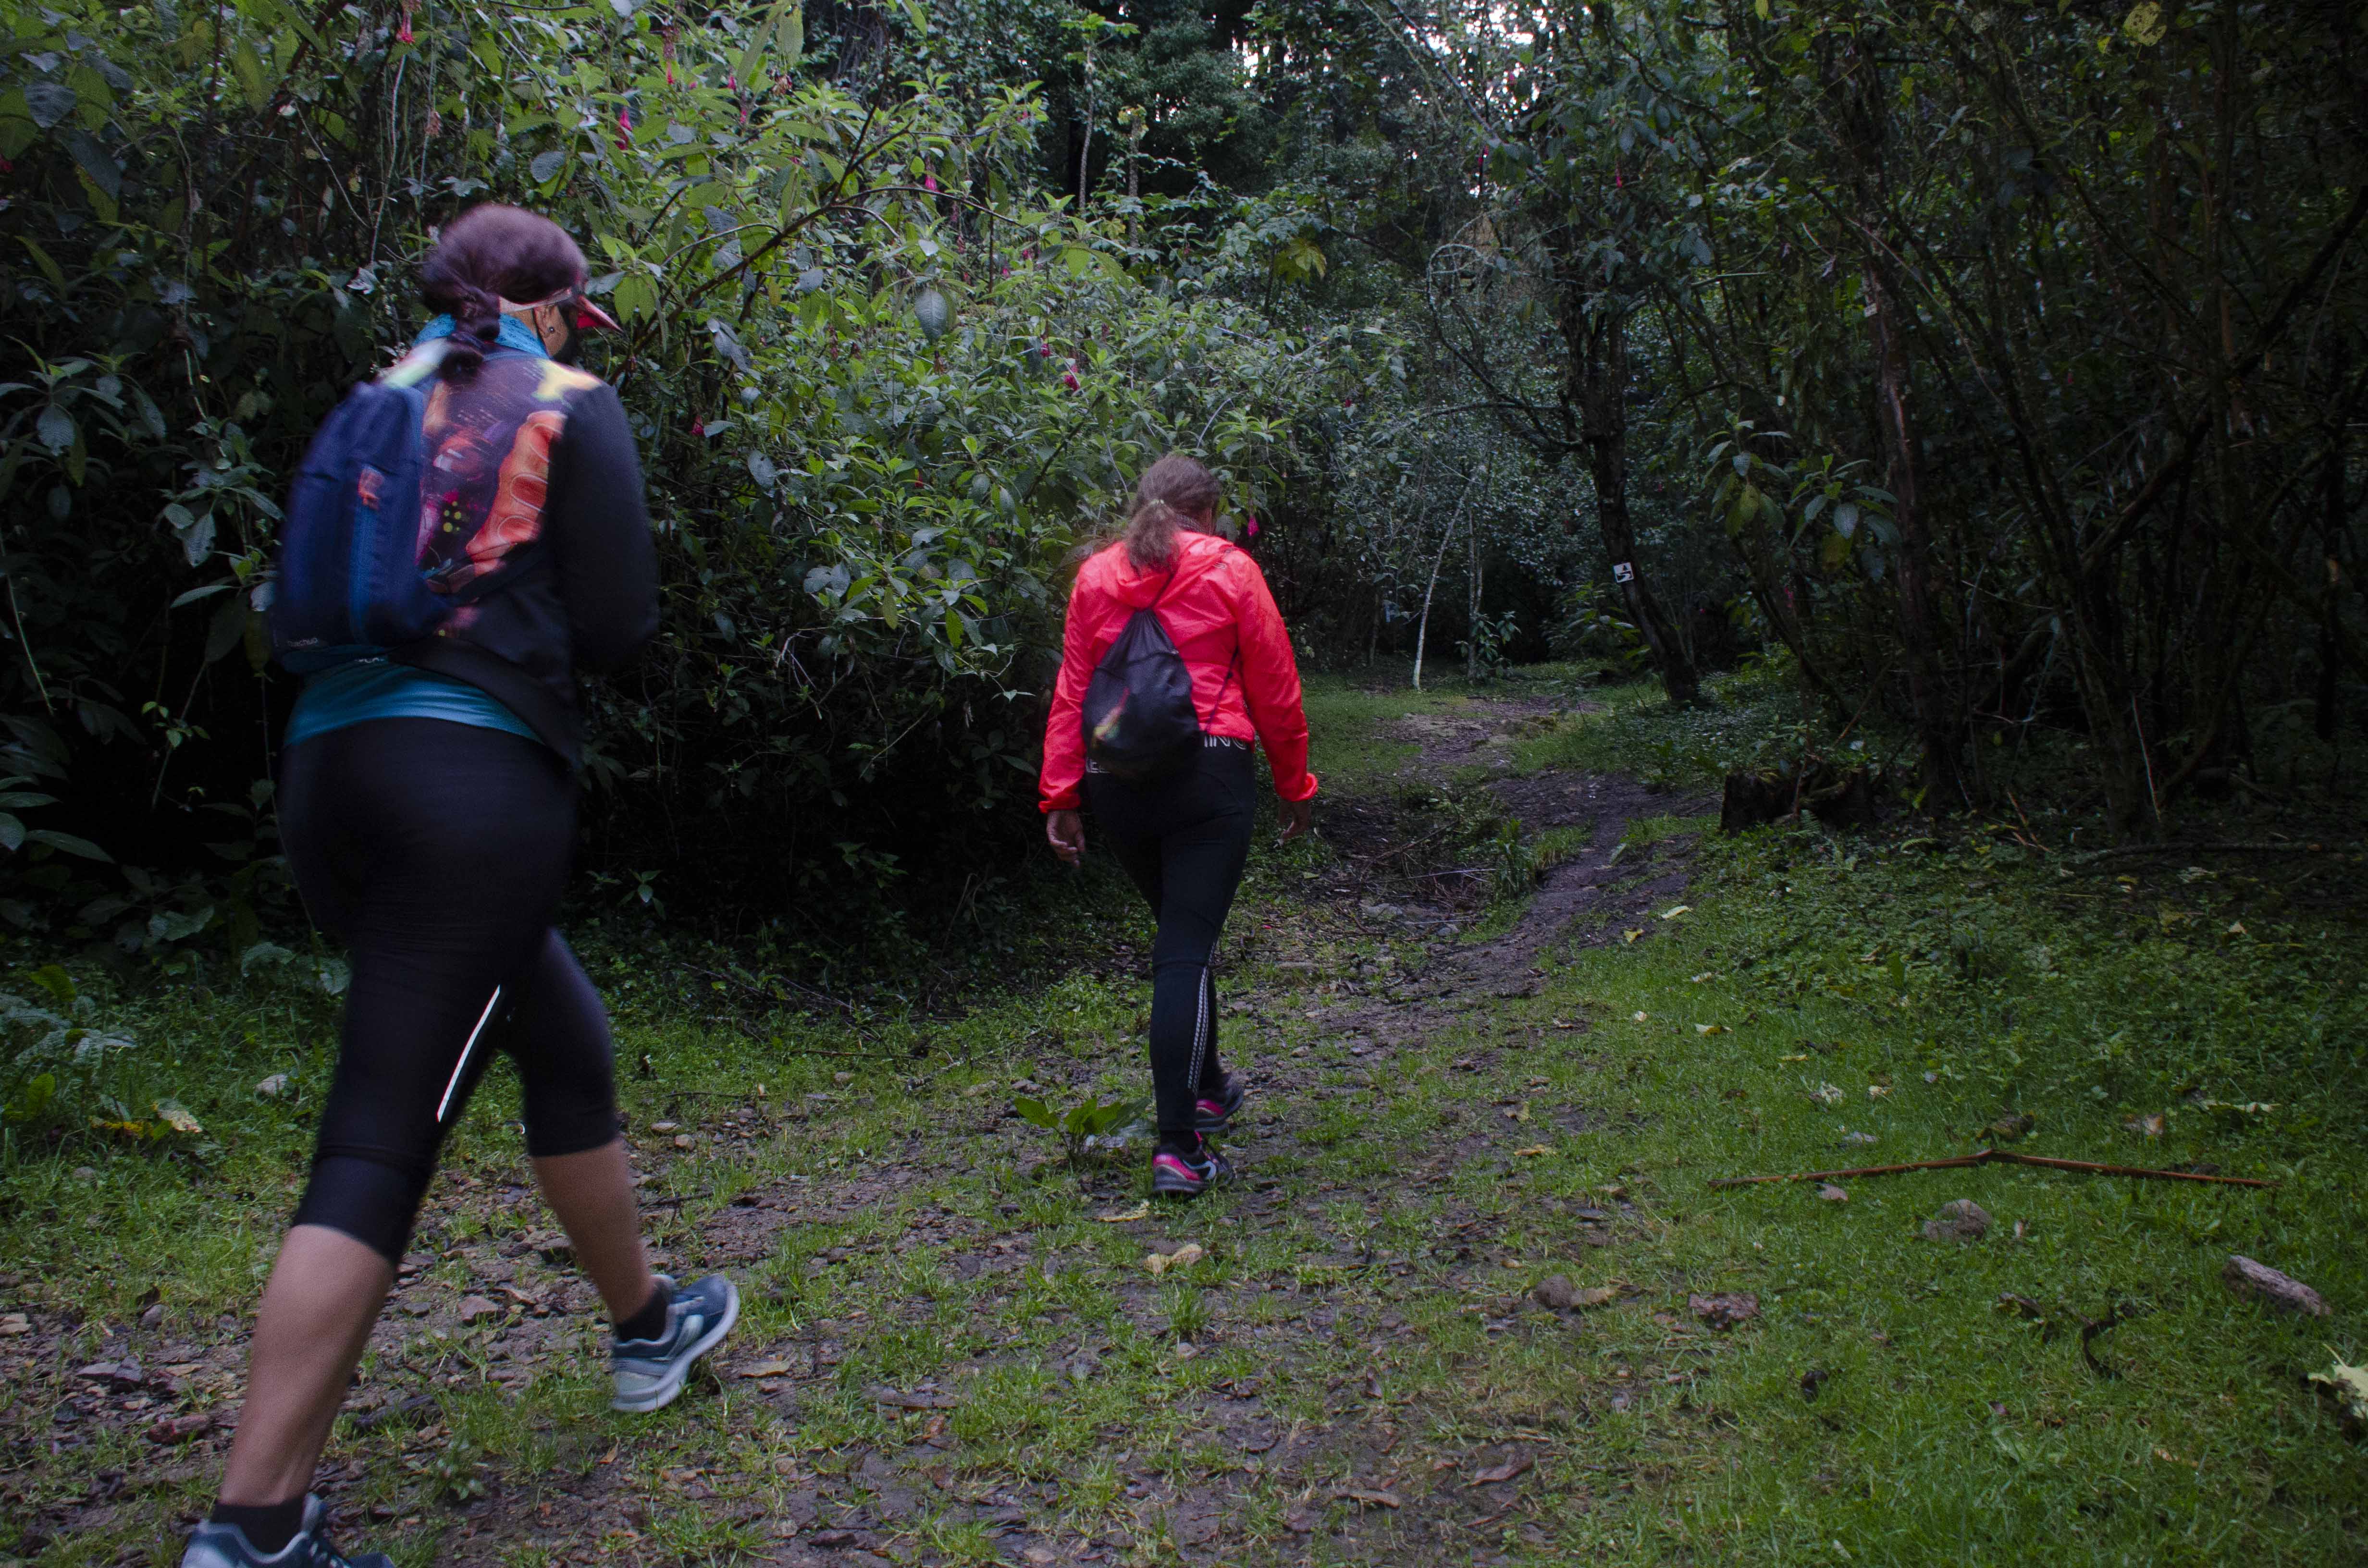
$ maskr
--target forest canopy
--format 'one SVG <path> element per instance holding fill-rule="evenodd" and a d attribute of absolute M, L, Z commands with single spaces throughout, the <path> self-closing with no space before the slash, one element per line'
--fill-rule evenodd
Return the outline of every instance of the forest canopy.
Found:
<path fill-rule="evenodd" d="M 2192 798 L 2280 787 L 2262 759 L 2334 747 L 2360 725 L 2368 643 L 2351 444 L 2368 377 L 2362 247 L 2368 68 L 2356 6 L 2064 2 L 2032 8 L 1781 0 L 1490 7 L 1290 0 L 1210 8 L 1006 0 L 901 4 L 19 4 L 0 5 L 0 279 L 11 304 L 0 391 L 5 916 L 136 952 L 253 939 L 286 897 L 269 824 L 273 744 L 293 686 L 266 657 L 274 532 L 291 465 L 325 410 L 420 328 L 413 269 L 439 222 L 485 199 L 546 210 L 576 235 L 624 332 L 590 353 L 632 417 L 660 538 L 665 626 L 641 665 L 593 691 L 588 863 L 627 892 L 777 915 L 814 893 L 842 915 L 1004 865 L 1020 849 L 1067 566 L 1159 451 L 1196 451 L 1226 475 L 1236 538 L 1260 560 L 1313 665 L 1422 656 L 1485 679 L 1517 661 L 1584 651 L 1648 668 L 1679 703 L 1738 658 L 1779 661 L 1803 693 L 1802 761 L 1853 733 L 1884 736 L 1887 789 L 1930 812 L 1996 808 L 2043 762 L 2056 799 L 2118 837 L 2154 835 Z"/>

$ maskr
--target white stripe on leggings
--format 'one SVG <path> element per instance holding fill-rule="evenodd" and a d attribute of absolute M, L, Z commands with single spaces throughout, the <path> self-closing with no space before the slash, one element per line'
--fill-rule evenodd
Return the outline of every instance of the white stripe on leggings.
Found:
<path fill-rule="evenodd" d="M 442 1124 L 454 1095 L 461 1083 L 474 1049 L 501 996 L 502 988 L 497 984 L 470 1034 L 438 1107 L 436 1119 L 438 1125 Z"/>
<path fill-rule="evenodd" d="M 1196 1102 L 1200 1096 L 1200 1084 L 1209 1027 L 1209 1006 L 1212 991 L 1212 971 L 1218 945 L 1213 944 L 1202 967 L 1202 979 L 1198 988 L 1196 1019 L 1188 1081 Z"/>

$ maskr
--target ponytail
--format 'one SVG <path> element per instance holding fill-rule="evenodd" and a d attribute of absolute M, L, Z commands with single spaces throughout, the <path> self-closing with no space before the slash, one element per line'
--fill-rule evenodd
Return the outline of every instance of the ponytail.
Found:
<path fill-rule="evenodd" d="M 1139 571 L 1167 569 L 1174 559 L 1178 531 L 1204 529 L 1201 519 L 1212 517 L 1223 493 L 1217 477 L 1197 460 L 1179 453 L 1170 453 L 1155 462 L 1137 483 L 1136 497 L 1121 536 L 1133 565 Z"/>
<path fill-rule="evenodd" d="M 457 297 L 450 312 L 456 324 L 439 369 L 445 379 L 463 383 L 473 376 L 486 355 L 499 343 L 500 301 L 482 288 L 463 284 L 455 290 Z"/>
<path fill-rule="evenodd" d="M 582 281 L 586 270 L 581 251 L 565 232 L 549 219 L 512 207 L 490 202 L 474 208 L 445 227 L 422 266 L 422 296 L 428 307 L 451 315 L 456 326 L 439 369 L 449 381 L 466 381 L 498 342 L 502 301 L 539 301 Z"/>

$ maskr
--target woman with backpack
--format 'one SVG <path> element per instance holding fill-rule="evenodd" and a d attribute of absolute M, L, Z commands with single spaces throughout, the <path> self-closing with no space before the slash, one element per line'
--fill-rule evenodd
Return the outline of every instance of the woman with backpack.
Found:
<path fill-rule="evenodd" d="M 1192 458 L 1169 453 L 1143 474 L 1122 536 L 1081 563 L 1068 606 L 1063 658 L 1048 721 L 1039 796 L 1053 853 L 1075 866 L 1085 855 L 1081 805 L 1096 817 L 1115 857 L 1150 904 L 1156 919 L 1150 1043 L 1158 1140 L 1153 1161 L 1153 1192 L 1189 1199 L 1230 1173 L 1209 1137 L 1225 1131 L 1247 1095 L 1241 1079 L 1220 1065 L 1212 968 L 1223 926 L 1245 869 L 1255 812 L 1251 744 L 1262 741 L 1271 767 L 1285 843 L 1308 830 L 1317 779 L 1306 770 L 1307 730 L 1291 639 L 1258 563 L 1215 531 L 1221 487 L 1215 476 Z"/>
<path fill-rule="evenodd" d="M 538 1183 L 609 1309 L 616 1408 L 642 1412 L 666 1404 L 736 1318 L 737 1293 L 720 1275 L 682 1288 L 647 1265 L 615 1098 L 610 1035 L 601 1001 L 552 924 L 572 855 L 582 719 L 575 671 L 620 668 L 642 649 L 657 624 L 655 556 L 633 442 L 615 392 L 568 363 L 584 327 L 614 324 L 584 297 L 586 263 L 556 223 L 514 208 L 485 205 L 448 225 L 424 264 L 425 299 L 441 313 L 396 369 L 356 393 L 314 439 L 290 501 L 271 618 L 283 664 L 311 671 L 287 727 L 279 796 L 283 839 L 299 890 L 314 922 L 350 946 L 350 971 L 337 1072 L 323 1109 L 311 1177 L 264 1293 L 251 1346 L 249 1379 L 217 1509 L 189 1540 L 183 1568 L 392 1568 L 382 1554 L 346 1559 L 326 1543 L 313 1471 L 405 1249 L 441 1143 L 495 1051 L 510 1055 L 521 1083 L 526 1141 Z M 401 625 L 427 632 L 376 646 L 372 630 Z"/>

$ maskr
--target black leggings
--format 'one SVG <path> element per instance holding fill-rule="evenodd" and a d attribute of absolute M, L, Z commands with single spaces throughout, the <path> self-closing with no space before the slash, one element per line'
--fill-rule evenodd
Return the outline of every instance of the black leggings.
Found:
<path fill-rule="evenodd" d="M 563 759 L 541 744 L 504 732 L 429 719 L 389 719 L 347 726 L 301 743 L 285 754 L 280 794 L 282 835 L 300 892 L 314 923 L 349 947 L 351 964 L 338 1068 L 322 1118 L 312 1176 L 293 1222 L 336 1228 L 396 1261 L 404 1251 L 441 1143 L 495 1051 L 510 1055 L 521 1078 L 527 1150 L 539 1158 L 601 1148 L 618 1136 L 610 1036 L 601 1001 L 552 923 L 572 855 L 575 788 Z"/>
<path fill-rule="evenodd" d="M 1204 744 L 1196 767 L 1168 780 L 1150 785 L 1132 785 L 1104 774 L 1087 774 L 1084 795 L 1115 857 L 1152 906 L 1158 924 L 1153 951 L 1154 991 L 1150 1029 L 1150 1054 L 1159 1132 L 1190 1141 L 1197 1098 L 1219 1092 L 1224 1076 L 1217 1051 L 1217 1004 L 1212 971 L 1222 929 L 1245 869 L 1255 812 L 1252 757 L 1245 744 Z"/>

